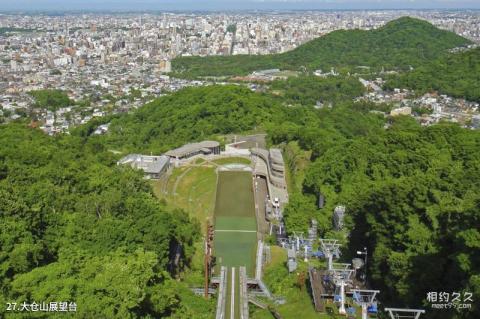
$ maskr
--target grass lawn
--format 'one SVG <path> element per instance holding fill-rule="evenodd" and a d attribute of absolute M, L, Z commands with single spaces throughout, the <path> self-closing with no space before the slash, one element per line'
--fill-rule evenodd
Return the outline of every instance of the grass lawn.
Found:
<path fill-rule="evenodd" d="M 306 151 L 300 150 L 298 144 L 292 142 L 287 145 L 284 151 L 286 163 L 287 163 L 286 178 L 287 183 L 289 191 L 301 191 L 303 186 L 303 182 L 305 177 L 305 173 L 307 169 L 310 164 L 311 151 Z"/>
<path fill-rule="evenodd" d="M 238 233 L 216 232 L 214 245 L 215 249 L 215 255 L 217 258 L 217 263 L 227 267 L 238 266 L 246 266 L 248 276 L 253 276 L 254 272 L 255 264 L 256 247 L 257 241 L 256 233 Z"/>
<path fill-rule="evenodd" d="M 255 212 L 252 186 L 252 176 L 250 172 L 228 171 L 223 171 L 219 173 L 215 209 L 215 229 L 214 254 L 217 259 L 217 265 L 222 265 L 230 267 L 235 266 L 246 266 L 248 275 L 252 276 L 254 271 L 255 263 L 256 245 L 257 241 Z"/>
<path fill-rule="evenodd" d="M 215 207 L 215 217 L 222 216 L 248 217 L 255 218 L 253 190 L 252 187 L 252 176 L 250 172 L 228 171 L 223 171 L 219 173 L 218 179 L 217 192 Z"/>
<path fill-rule="evenodd" d="M 170 206 L 184 209 L 192 216 L 198 219 L 202 226 L 202 232 L 205 228 L 206 220 L 213 217 L 215 199 L 216 185 L 216 175 L 215 168 L 211 167 L 201 166 L 202 167 L 175 168 L 168 181 L 166 194 L 162 193 L 158 185 L 161 181 L 153 181 L 154 191 L 159 198 L 164 198 Z M 177 181 L 176 192 L 174 189 Z"/>
<path fill-rule="evenodd" d="M 220 165 L 231 164 L 241 164 L 250 165 L 251 163 L 250 159 L 242 157 L 227 157 L 229 158 L 224 158 L 216 159 L 211 162 L 213 162 Z"/>
<path fill-rule="evenodd" d="M 231 216 L 233 217 L 225 216 L 219 216 L 215 218 L 215 230 L 239 230 L 256 231 L 256 219 L 249 217 L 241 217 Z"/>
<path fill-rule="evenodd" d="M 194 161 L 195 162 L 193 163 L 198 165 L 203 163 L 206 161 L 202 158 L 198 158 Z"/>

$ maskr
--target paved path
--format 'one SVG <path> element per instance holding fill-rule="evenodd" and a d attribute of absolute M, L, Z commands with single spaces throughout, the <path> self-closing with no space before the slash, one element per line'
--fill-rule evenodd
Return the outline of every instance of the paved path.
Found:
<path fill-rule="evenodd" d="M 266 219 L 266 209 L 265 204 L 266 198 L 268 194 L 267 183 L 265 178 L 255 178 L 255 197 L 257 212 L 257 222 L 259 234 L 259 240 L 263 240 L 264 235 L 268 233 L 269 229 L 268 223 Z"/>

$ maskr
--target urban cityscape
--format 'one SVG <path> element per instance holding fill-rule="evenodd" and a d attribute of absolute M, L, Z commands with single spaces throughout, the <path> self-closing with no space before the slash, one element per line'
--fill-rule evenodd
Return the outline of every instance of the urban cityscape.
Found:
<path fill-rule="evenodd" d="M 476 11 L 445 12 L 441 11 L 414 11 L 316 12 L 297 13 L 227 14 L 82 14 L 57 16 L 8 14 L 0 15 L 0 77 L 0 100 L 4 121 L 14 120 L 28 113 L 49 135 L 67 131 L 70 127 L 88 122 L 91 118 L 119 112 L 127 112 L 167 92 L 175 91 L 187 86 L 206 85 L 213 82 L 208 81 L 178 79 L 170 76 L 172 59 L 178 56 L 192 56 L 282 53 L 291 50 L 308 41 L 338 29 L 375 29 L 396 18 L 407 15 L 419 17 L 427 20 L 442 29 L 453 31 L 480 44 L 480 14 Z M 50 88 L 64 90 L 75 103 L 59 110 L 32 109 L 33 99 L 27 92 Z M 467 109 L 475 114 L 478 104 Z"/>

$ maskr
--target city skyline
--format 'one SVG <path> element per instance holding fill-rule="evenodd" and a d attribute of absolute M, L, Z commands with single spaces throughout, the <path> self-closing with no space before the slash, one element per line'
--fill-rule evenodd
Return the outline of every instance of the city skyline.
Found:
<path fill-rule="evenodd" d="M 419 0 L 397 0 L 393 1 L 383 0 L 343 0 L 339 1 L 325 0 L 252 0 L 244 1 L 232 0 L 224 1 L 216 0 L 200 1 L 182 0 L 178 1 L 166 0 L 145 0 L 132 2 L 128 0 L 109 0 L 100 2 L 91 0 L 83 1 L 76 1 L 42 0 L 38 1 L 26 0 L 21 0 L 13 2 L 2 0 L 1 11 L 105 11 L 109 10 L 114 11 L 209 11 L 236 10 L 384 10 L 407 9 L 480 9 L 480 2 L 473 0 L 454 1 L 450 0 L 437 0 L 433 1 Z"/>

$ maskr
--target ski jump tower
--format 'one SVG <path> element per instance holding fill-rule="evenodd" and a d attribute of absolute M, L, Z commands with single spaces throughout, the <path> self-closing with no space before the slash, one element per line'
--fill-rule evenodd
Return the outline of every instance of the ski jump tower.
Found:
<path fill-rule="evenodd" d="M 339 256 L 339 247 L 341 246 L 336 239 L 320 239 L 322 250 L 324 254 L 328 261 L 328 270 L 332 270 L 333 268 L 333 256 Z"/>
<path fill-rule="evenodd" d="M 420 309 L 416 309 L 396 308 L 385 308 L 385 312 L 389 314 L 391 319 L 402 319 L 406 318 L 413 319 L 418 319 L 421 315 L 425 313 L 425 310 Z"/>
<path fill-rule="evenodd" d="M 368 317 L 368 313 L 369 307 L 375 307 L 375 309 L 371 308 L 376 312 L 377 311 L 376 306 L 375 299 L 376 295 L 381 292 L 378 290 L 370 290 L 354 289 L 352 290 L 353 294 L 353 299 L 355 303 L 361 306 L 362 310 L 362 319 L 367 319 Z"/>

